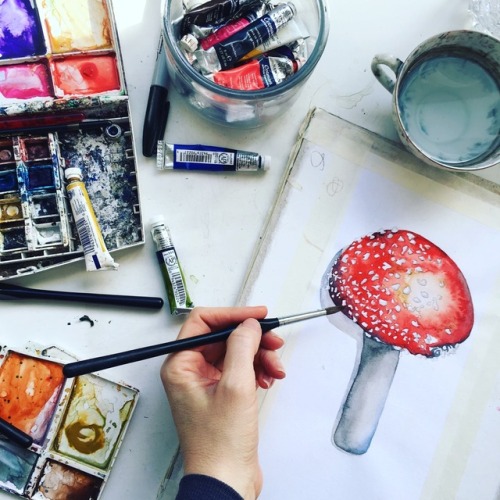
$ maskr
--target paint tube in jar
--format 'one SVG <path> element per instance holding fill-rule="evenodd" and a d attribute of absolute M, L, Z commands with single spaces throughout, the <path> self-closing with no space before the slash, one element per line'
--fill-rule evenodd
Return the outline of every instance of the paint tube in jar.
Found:
<path fill-rule="evenodd" d="M 160 170 L 193 170 L 219 172 L 257 172 L 269 169 L 271 158 L 268 156 L 263 156 L 257 153 L 216 146 L 196 144 L 170 144 L 160 140 L 158 141 L 157 162 L 157 168 Z"/>
<path fill-rule="evenodd" d="M 263 54 L 281 47 L 290 45 L 299 40 L 306 40 L 310 35 L 304 24 L 298 19 L 291 19 L 284 27 L 278 31 L 267 40 L 244 56 L 242 57 L 240 62 L 257 57 Z"/>
<path fill-rule="evenodd" d="M 85 262 L 87 271 L 110 270 L 118 269 L 118 265 L 114 261 L 106 247 L 97 218 L 84 183 L 81 169 L 77 167 L 70 167 L 65 169 L 65 177 L 68 182 L 66 189 L 81 245 L 82 245 L 85 258 Z"/>
<path fill-rule="evenodd" d="M 200 47 L 205 51 L 214 45 L 226 39 L 246 27 L 254 21 L 264 15 L 267 9 L 267 3 L 261 3 L 247 12 L 243 15 L 211 31 L 208 35 L 202 31 L 197 27 L 192 26 L 192 32 L 185 35 L 179 40 L 179 46 L 184 50 L 188 52 L 193 52 Z"/>
<path fill-rule="evenodd" d="M 208 0 L 183 0 L 183 2 L 182 3 L 185 11 L 190 11 L 208 2 Z"/>
<path fill-rule="evenodd" d="M 209 75 L 207 77 L 219 85 L 238 90 L 258 90 L 281 84 L 285 80 L 297 72 L 303 65 L 306 60 L 306 58 L 302 49 L 303 44 L 298 41 L 289 46 L 285 45 L 277 48 L 265 54 L 243 63 L 234 68 Z"/>
<path fill-rule="evenodd" d="M 238 16 L 242 12 L 262 0 L 210 0 L 187 12 L 184 15 L 181 22 L 181 32 L 183 35 L 191 31 L 193 26 L 202 27 L 216 27 L 226 23 L 231 19 Z"/>
<path fill-rule="evenodd" d="M 262 3 L 248 12 L 244 16 L 240 17 L 218 29 L 212 34 L 198 42 L 203 50 L 207 50 L 215 44 L 225 40 L 234 34 L 240 31 L 265 14 L 268 4 Z"/>
<path fill-rule="evenodd" d="M 176 315 L 188 313 L 195 307 L 188 293 L 185 278 L 178 258 L 177 253 L 172 241 L 169 229 L 165 224 L 163 216 L 159 215 L 151 219 L 151 233 L 157 249 L 156 254 L 165 284 L 171 313 Z"/>
<path fill-rule="evenodd" d="M 295 7 L 291 2 L 280 4 L 262 17 L 253 22 L 248 26 L 225 40 L 216 44 L 207 50 L 199 49 L 195 53 L 196 58 L 203 73 L 210 74 L 217 71 L 229 69 L 233 67 L 248 53 L 266 41 L 293 18 L 296 13 Z"/>

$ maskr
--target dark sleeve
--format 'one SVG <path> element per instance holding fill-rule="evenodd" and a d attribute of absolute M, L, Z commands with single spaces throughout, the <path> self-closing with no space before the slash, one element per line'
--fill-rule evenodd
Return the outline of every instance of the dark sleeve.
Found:
<path fill-rule="evenodd" d="M 219 480 L 209 476 L 198 474 L 188 474 L 181 479 L 178 492 L 175 500 L 243 500 L 243 498 L 232 488 L 225 483 Z"/>

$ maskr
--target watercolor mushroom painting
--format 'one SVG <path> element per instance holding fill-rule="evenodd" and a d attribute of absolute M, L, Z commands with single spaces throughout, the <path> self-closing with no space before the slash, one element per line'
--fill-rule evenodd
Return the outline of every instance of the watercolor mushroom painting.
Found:
<path fill-rule="evenodd" d="M 436 357 L 451 350 L 469 337 L 474 321 L 473 306 L 467 282 L 457 265 L 444 251 L 428 240 L 412 231 L 394 229 L 376 232 L 358 239 L 339 252 L 330 263 L 322 278 L 320 298 L 323 307 L 334 305 L 343 307 L 342 313 L 330 316 L 329 320 L 338 328 L 347 333 L 362 337 L 362 346 L 358 366 L 340 413 L 340 417 L 333 435 L 334 445 L 347 452 L 358 455 L 365 453 L 369 448 L 383 410 L 396 370 L 402 350 L 426 357 Z"/>

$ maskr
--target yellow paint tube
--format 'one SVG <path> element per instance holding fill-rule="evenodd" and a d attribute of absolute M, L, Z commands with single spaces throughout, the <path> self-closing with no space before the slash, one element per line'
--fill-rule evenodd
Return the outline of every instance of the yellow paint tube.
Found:
<path fill-rule="evenodd" d="M 81 169 L 77 167 L 73 167 L 65 169 L 65 176 L 68 181 L 66 188 L 68 195 L 74 219 L 84 253 L 86 266 L 87 271 L 108 270 L 116 269 L 119 266 L 114 261 L 106 247 L 98 222 L 85 186 L 82 180 L 83 179 Z"/>

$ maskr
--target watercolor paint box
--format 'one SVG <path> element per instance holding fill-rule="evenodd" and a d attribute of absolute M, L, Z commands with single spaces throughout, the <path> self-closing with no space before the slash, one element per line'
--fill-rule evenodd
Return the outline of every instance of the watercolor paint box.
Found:
<path fill-rule="evenodd" d="M 63 376 L 60 352 L 56 347 L 45 350 L 29 347 L 23 352 L 4 347 L 0 352 L 0 417 L 27 433 L 33 438 L 33 444 L 28 448 L 23 448 L 5 439 L 0 438 L 0 489 L 24 498 L 36 499 L 77 498 L 83 500 L 96 500 L 101 495 L 140 395 L 137 389 L 93 375 L 80 376 L 74 379 L 67 379 Z"/>
<path fill-rule="evenodd" d="M 129 105 L 114 18 L 110 3 L 105 0 L 5 0 L 0 6 L 0 279 L 29 274 L 83 258 L 83 249 L 74 223 L 65 188 L 64 169 L 70 167 L 81 167 L 86 186 L 109 251 L 145 243 L 140 209 L 134 144 Z"/>

